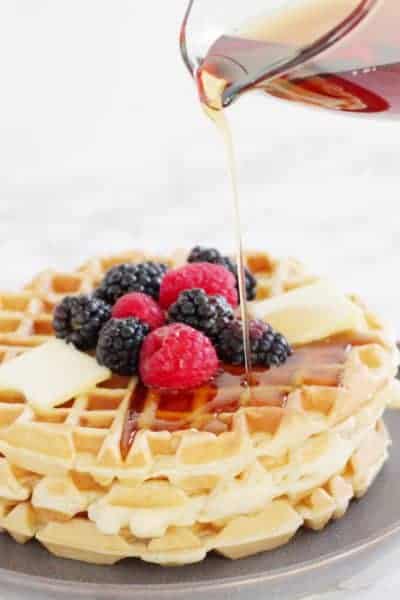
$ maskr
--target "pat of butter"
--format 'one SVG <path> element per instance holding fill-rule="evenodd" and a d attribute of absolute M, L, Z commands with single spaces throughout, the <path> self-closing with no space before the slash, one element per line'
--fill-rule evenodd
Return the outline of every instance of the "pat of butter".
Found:
<path fill-rule="evenodd" d="M 323 279 L 315 283 L 263 301 L 249 303 L 249 312 L 251 317 L 264 320 L 278 331 L 285 335 L 291 344 L 304 344 L 323 339 L 330 336 L 348 331 L 365 331 L 367 325 L 362 309 L 353 302 L 331 284 Z"/>
<path fill-rule="evenodd" d="M 109 369 L 100 366 L 95 359 L 60 340 L 54 339 L 5 363 L 0 366 L 0 390 L 11 390 L 23 393 L 28 403 L 38 410 L 45 410 L 60 405 L 85 392 L 111 376 Z"/>

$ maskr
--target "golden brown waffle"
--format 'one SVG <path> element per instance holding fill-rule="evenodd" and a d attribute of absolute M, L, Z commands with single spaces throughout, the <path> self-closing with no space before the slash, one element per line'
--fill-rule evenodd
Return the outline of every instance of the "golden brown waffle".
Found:
<path fill-rule="evenodd" d="M 299 349 L 285 366 L 265 375 L 249 400 L 233 375 L 223 375 L 231 383 L 218 392 L 210 385 L 176 399 L 139 387 L 136 379 L 115 376 L 63 406 L 39 413 L 30 408 L 21 394 L 0 390 L 0 525 L 22 543 L 35 536 L 55 554 L 92 562 L 112 563 L 130 555 L 161 564 L 181 564 L 202 559 L 212 548 L 233 559 L 285 543 L 302 524 L 317 529 L 345 513 L 350 498 L 364 494 L 386 459 L 389 440 L 380 419 L 387 404 L 399 395 L 393 379 L 398 356 L 378 320 L 365 309 L 369 329 Z M 44 272 L 19 294 L 0 294 L 0 358 L 3 362 L 44 342 L 52 335 L 52 310 L 64 295 L 91 292 L 111 266 L 124 262 L 135 262 L 154 258 L 136 252 L 90 261 L 74 273 Z M 246 261 L 257 277 L 260 300 L 315 281 L 296 260 L 277 261 L 264 254 L 249 254 Z M 185 256 L 178 253 L 169 264 L 179 264 Z"/>

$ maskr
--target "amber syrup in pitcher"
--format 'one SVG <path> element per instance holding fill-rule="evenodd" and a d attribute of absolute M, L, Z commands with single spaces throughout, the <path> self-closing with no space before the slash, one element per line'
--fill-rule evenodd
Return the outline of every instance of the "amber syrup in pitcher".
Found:
<path fill-rule="evenodd" d="M 200 75 L 205 72 L 216 78 L 225 82 L 221 97 L 222 105 L 226 106 L 235 99 L 234 90 L 239 93 L 258 88 L 270 95 L 328 109 L 363 114 L 373 114 L 385 117 L 400 117 L 400 6 L 398 0 L 380 0 L 365 2 L 334 0 L 329 3 L 324 0 L 306 0 L 293 8 L 288 8 L 267 17 L 258 19 L 231 36 L 221 36 L 211 47 L 200 68 Z M 353 29 L 327 49 L 318 51 L 318 46 L 314 47 L 312 59 L 290 71 L 263 80 L 261 74 L 262 70 L 312 44 L 319 33 L 333 28 L 349 10 L 350 5 L 358 6 L 360 17 Z M 213 98 L 207 98 L 207 90 L 202 86 L 201 92 L 204 101 L 213 103 Z"/>

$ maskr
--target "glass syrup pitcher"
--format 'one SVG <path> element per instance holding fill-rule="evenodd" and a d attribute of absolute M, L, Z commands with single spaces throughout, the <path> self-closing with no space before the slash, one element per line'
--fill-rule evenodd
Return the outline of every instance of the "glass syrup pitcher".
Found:
<path fill-rule="evenodd" d="M 258 89 L 283 99 L 300 102 L 333 110 L 398 118 L 400 114 L 400 12 L 398 0 L 248 0 L 244 2 L 229 2 L 209 0 L 190 0 L 181 31 L 181 49 L 184 60 L 192 75 L 196 77 L 202 102 L 216 108 L 227 107 L 245 92 Z"/>

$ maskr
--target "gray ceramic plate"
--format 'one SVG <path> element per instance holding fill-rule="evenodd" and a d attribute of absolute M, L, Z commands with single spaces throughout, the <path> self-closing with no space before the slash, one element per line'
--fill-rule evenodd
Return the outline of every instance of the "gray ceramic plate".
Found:
<path fill-rule="evenodd" d="M 292 543 L 279 550 L 236 562 L 231 562 L 217 556 L 211 556 L 202 563 L 184 568 L 166 569 L 132 560 L 113 567 L 98 567 L 54 558 L 36 543 L 20 546 L 6 536 L 0 536 L 0 590 L 5 591 L 27 593 L 30 599 L 82 598 L 115 600 L 130 599 L 168 600 L 193 599 L 231 600 L 240 596 L 241 600 L 254 600 L 267 596 L 269 600 L 282 599 L 287 600 L 323 591 L 370 567 L 375 558 L 379 558 L 395 544 L 400 544 L 400 413 L 392 413 L 385 418 L 394 440 L 391 459 L 366 497 L 361 502 L 354 502 L 345 518 L 329 526 L 321 533 L 302 531 Z"/>

